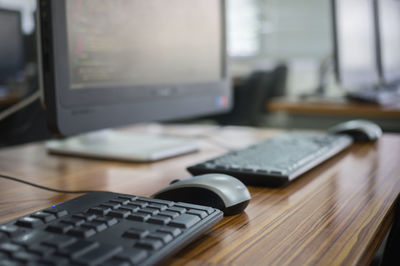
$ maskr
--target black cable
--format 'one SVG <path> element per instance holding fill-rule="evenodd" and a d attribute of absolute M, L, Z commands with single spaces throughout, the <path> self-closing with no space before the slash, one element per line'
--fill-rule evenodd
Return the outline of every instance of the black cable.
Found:
<path fill-rule="evenodd" d="M 105 192 L 103 191 L 87 190 L 83 190 L 73 191 L 56 189 L 48 187 L 43 186 L 26 181 L 13 177 L 8 176 L 6 175 L 0 174 L 0 178 L 2 178 L 25 184 L 28 185 L 41 189 L 46 190 L 53 192 L 59 193 L 74 194 L 80 194 L 94 192 Z"/>

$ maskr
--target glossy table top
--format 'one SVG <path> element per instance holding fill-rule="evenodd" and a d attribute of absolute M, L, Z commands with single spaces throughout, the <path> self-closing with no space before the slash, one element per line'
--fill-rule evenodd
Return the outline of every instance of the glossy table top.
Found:
<path fill-rule="evenodd" d="M 196 264 L 208 263 L 215 264 L 256 265 L 356 264 L 369 262 L 392 222 L 394 202 L 400 191 L 400 135 L 386 134 L 377 142 L 369 144 L 356 144 L 307 173 L 287 186 L 281 188 L 249 187 L 252 199 L 245 213 L 225 218 L 216 226 L 196 241 L 172 257 L 168 263 L 178 265 L 183 263 Z M 115 162 L 48 155 L 42 143 L 31 144 L 0 150 L 0 173 L 9 175 L 51 187 L 72 190 L 106 190 L 143 196 L 149 196 L 156 191 L 168 185 L 173 179 L 190 177 L 185 167 L 227 152 L 226 148 L 240 148 L 278 133 L 278 130 L 257 130 L 252 128 L 181 126 L 162 127 L 157 125 L 137 127 L 135 131 L 144 131 L 150 134 L 182 135 L 196 139 L 201 147 L 200 152 L 152 163 L 137 163 Z M 10 181 L 0 179 L 0 221 L 2 222 L 77 196 L 48 192 Z"/>

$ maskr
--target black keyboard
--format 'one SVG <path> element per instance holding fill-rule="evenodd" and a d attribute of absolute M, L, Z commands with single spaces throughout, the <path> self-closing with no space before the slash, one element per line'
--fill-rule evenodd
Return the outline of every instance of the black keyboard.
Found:
<path fill-rule="evenodd" d="M 236 150 L 210 160 L 188 167 L 188 171 L 195 175 L 199 175 L 209 173 L 224 173 L 236 177 L 246 184 L 253 185 L 278 186 L 284 185 L 314 167 L 348 147 L 353 142 L 351 137 L 343 135 L 292 133 L 287 133 L 266 140 L 241 150 Z"/>
<path fill-rule="evenodd" d="M 107 192 L 92 192 L 58 205 L 27 215 L 4 224 L 0 226 L 0 265 L 110 265 L 114 266 L 123 265 L 150 265 L 158 263 L 169 257 L 191 242 L 222 219 L 223 213 L 219 210 L 209 207 L 195 205 Z"/>

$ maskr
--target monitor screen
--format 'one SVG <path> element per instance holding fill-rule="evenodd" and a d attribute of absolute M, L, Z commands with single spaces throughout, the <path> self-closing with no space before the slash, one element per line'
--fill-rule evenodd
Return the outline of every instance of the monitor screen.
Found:
<path fill-rule="evenodd" d="M 374 9 L 373 0 L 333 0 L 335 44 L 336 74 L 342 86 L 348 89 L 357 89 L 374 86 L 379 82 L 379 78 L 377 64 L 375 27 L 374 20 Z"/>
<path fill-rule="evenodd" d="M 380 0 L 376 1 L 377 5 L 377 19 L 379 32 L 380 60 L 380 70 L 383 81 L 386 84 L 392 84 L 400 82 L 400 0 Z"/>
<path fill-rule="evenodd" d="M 21 26 L 21 17 L 19 12 L 10 10 L 0 9 L 0 83 L 5 81 L 10 78 L 14 78 L 23 68 L 24 59 L 23 55 L 24 53 L 24 49 L 23 36 Z"/>
<path fill-rule="evenodd" d="M 225 13 L 225 0 L 171 0 L 167 1 L 149 0 L 66 0 L 64 1 L 41 1 L 40 11 L 44 88 L 46 108 L 51 109 L 51 119 L 58 132 L 67 135 L 137 122 L 185 118 L 226 111 L 231 107 L 231 92 L 229 79 L 227 73 Z"/>
<path fill-rule="evenodd" d="M 220 26 L 220 5 L 218 1 L 209 1 L 195 0 L 187 1 L 175 0 L 169 1 L 147 0 L 108 0 L 94 1 L 68 0 L 67 5 L 68 49 L 70 68 L 71 89 L 81 89 L 138 85 L 153 85 L 191 83 L 220 80 L 222 74 L 221 49 L 222 28 Z"/>

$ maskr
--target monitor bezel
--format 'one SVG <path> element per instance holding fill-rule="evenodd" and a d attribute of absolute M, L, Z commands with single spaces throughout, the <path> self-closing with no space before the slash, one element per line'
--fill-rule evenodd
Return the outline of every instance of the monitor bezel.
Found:
<path fill-rule="evenodd" d="M 232 105 L 231 85 L 227 67 L 226 22 L 225 0 L 218 0 L 221 4 L 221 23 L 222 41 L 221 80 L 194 84 L 168 84 L 145 86 L 137 86 L 113 88 L 93 88 L 85 90 L 70 89 L 69 74 L 66 10 L 66 0 L 55 1 L 47 0 L 39 0 L 39 17 L 41 46 L 40 53 L 42 66 L 38 69 L 42 70 L 44 100 L 49 120 L 50 127 L 53 132 L 63 135 L 71 135 L 99 129 L 118 126 L 140 122 L 159 121 L 195 117 L 208 114 L 225 112 L 231 109 Z M 224 101 L 217 101 L 220 97 Z"/>

